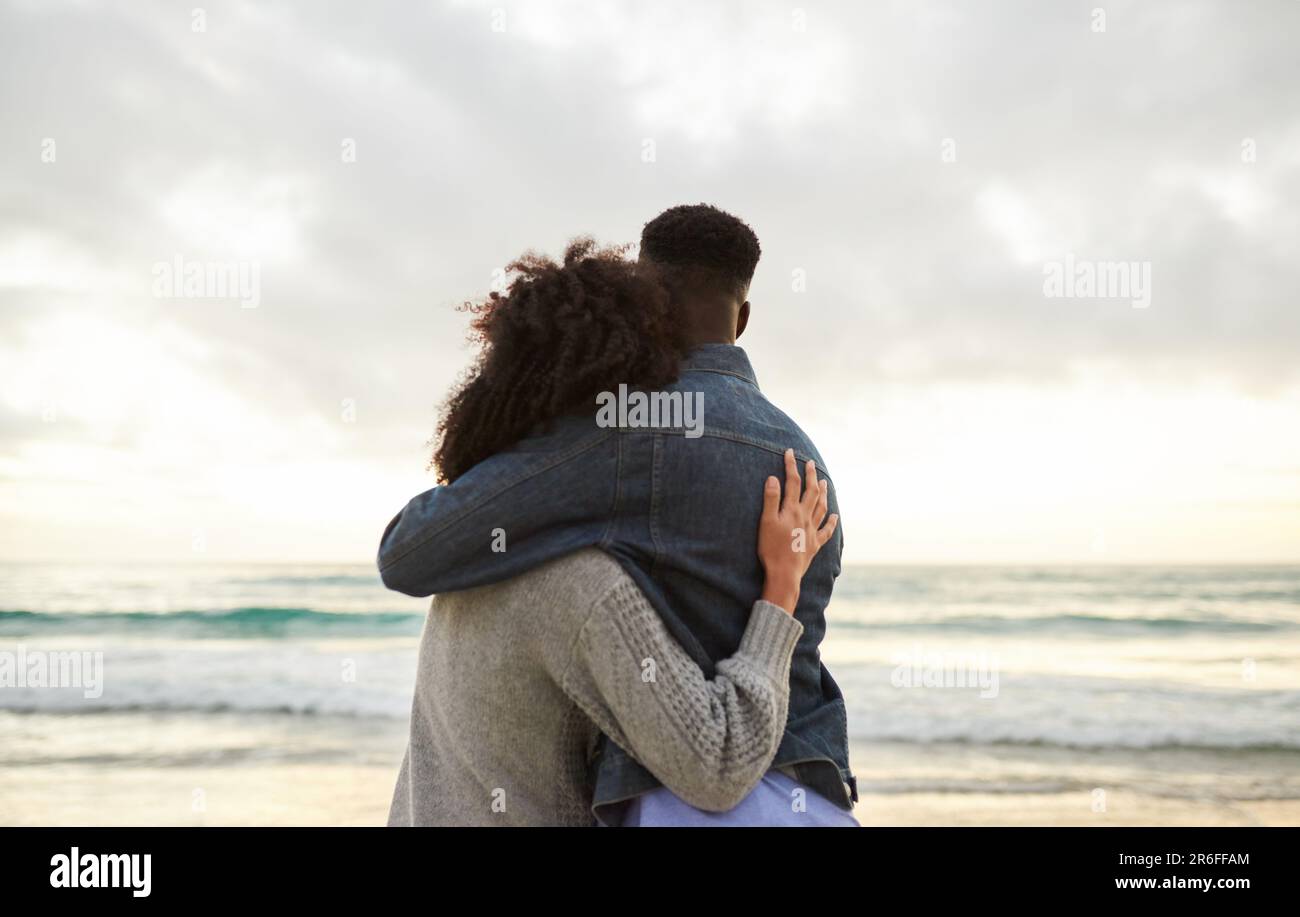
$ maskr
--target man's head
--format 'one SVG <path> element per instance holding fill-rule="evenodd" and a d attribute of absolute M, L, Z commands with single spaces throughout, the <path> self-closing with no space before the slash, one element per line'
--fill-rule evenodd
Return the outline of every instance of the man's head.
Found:
<path fill-rule="evenodd" d="M 641 236 L 640 263 L 653 268 L 661 281 L 669 290 L 686 323 L 689 343 L 733 343 L 744 331 L 749 315 L 748 288 L 761 252 L 755 232 L 741 220 L 709 204 L 671 207 L 645 225 Z"/>

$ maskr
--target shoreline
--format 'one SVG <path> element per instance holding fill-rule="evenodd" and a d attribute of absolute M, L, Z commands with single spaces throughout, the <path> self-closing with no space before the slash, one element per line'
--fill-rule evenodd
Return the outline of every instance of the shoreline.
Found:
<path fill-rule="evenodd" d="M 0 823 L 9 826 L 175 825 L 180 826 L 359 826 L 384 824 L 406 739 L 405 722 L 364 718 L 233 713 L 16 714 L 0 710 L 0 729 L 11 739 L 0 753 Z M 864 826 L 1300 826 L 1300 751 L 1129 749 L 1082 750 L 1052 747 L 954 745 L 896 742 L 853 743 L 851 758 L 862 796 L 854 814 Z"/>

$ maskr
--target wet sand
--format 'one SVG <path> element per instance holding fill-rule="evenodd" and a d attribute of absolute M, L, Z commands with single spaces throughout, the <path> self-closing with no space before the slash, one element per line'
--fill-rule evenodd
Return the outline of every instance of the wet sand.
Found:
<path fill-rule="evenodd" d="M 383 825 L 405 740 L 404 725 L 396 720 L 233 714 L 1 715 L 0 730 L 8 739 L 0 758 L 0 825 L 303 825 Z M 1157 826 L 1300 825 L 1300 753 L 1285 751 L 1110 750 L 879 743 L 853 746 L 853 761 L 862 797 L 855 813 L 864 826 L 1096 826 L 1119 825 Z"/>

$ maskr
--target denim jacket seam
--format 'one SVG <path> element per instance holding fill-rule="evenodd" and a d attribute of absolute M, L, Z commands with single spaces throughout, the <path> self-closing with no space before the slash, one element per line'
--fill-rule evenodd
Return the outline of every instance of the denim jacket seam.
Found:
<path fill-rule="evenodd" d="M 612 534 L 622 508 L 623 486 L 623 438 L 615 435 L 614 439 L 615 447 L 615 459 L 614 492 L 612 506 L 604 529 L 597 543 L 604 548 L 612 544 Z"/>
<path fill-rule="evenodd" d="M 664 553 L 663 546 L 659 536 L 658 525 L 658 517 L 660 501 L 659 476 L 662 453 L 661 446 L 661 435 L 654 435 L 651 440 L 652 444 L 650 480 L 650 510 L 648 524 L 649 532 L 654 550 L 651 569 L 652 575 L 657 571 Z"/>
<path fill-rule="evenodd" d="M 606 434 L 593 437 L 591 441 L 577 444 L 562 452 L 550 462 L 504 484 L 482 500 L 446 520 L 439 526 L 426 532 L 420 537 L 409 542 L 389 553 L 386 561 L 380 564 L 380 571 L 387 570 L 427 544 L 449 528 L 457 524 L 472 512 L 480 509 L 513 488 L 543 473 L 551 470 L 573 459 L 606 441 L 610 437 Z"/>
<path fill-rule="evenodd" d="M 704 430 L 702 436 L 727 440 L 762 449 L 780 457 L 784 453 L 784 448 L 775 446 L 767 441 L 728 431 L 714 430 Z M 822 464 L 818 463 L 817 468 L 822 478 L 831 480 L 829 473 Z M 800 450 L 795 450 L 797 456 Z"/>
<path fill-rule="evenodd" d="M 731 376 L 740 379 L 761 391 L 755 378 L 732 370 L 694 366 L 683 368 L 681 375 L 685 375 L 691 372 L 703 372 Z"/>
<path fill-rule="evenodd" d="M 849 739 L 847 727 L 847 704 L 842 702 L 839 706 L 839 716 L 842 726 L 843 746 L 846 756 L 846 766 L 842 769 L 842 776 L 846 779 L 852 779 L 851 771 L 848 765 L 847 755 L 849 747 Z"/>

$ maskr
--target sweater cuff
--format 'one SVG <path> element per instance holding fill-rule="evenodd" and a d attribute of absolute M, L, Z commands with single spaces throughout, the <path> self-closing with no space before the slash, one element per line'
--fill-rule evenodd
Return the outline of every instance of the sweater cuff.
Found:
<path fill-rule="evenodd" d="M 794 648 L 804 629 L 801 623 L 779 606 L 760 599 L 754 603 L 748 625 L 736 655 L 742 655 L 781 680 L 785 679 Z"/>

